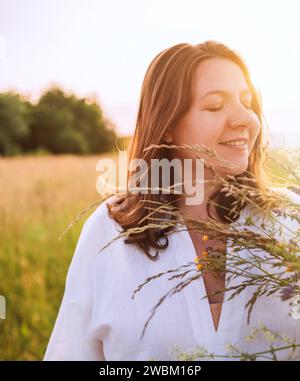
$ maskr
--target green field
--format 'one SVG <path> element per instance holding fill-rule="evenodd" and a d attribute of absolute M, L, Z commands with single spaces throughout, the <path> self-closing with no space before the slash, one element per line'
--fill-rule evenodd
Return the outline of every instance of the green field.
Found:
<path fill-rule="evenodd" d="M 8 158 L 0 159 L 0 192 L 1 212 L 0 237 L 1 241 L 0 258 L 0 294 L 6 297 L 6 320 L 0 320 L 0 360 L 16 359 L 21 360 L 29 360 L 42 359 L 58 310 L 63 292 L 66 273 L 72 257 L 85 216 L 77 223 L 58 241 L 59 235 L 63 232 L 75 215 L 94 202 L 102 199 L 96 191 L 96 179 L 98 175 L 95 169 L 96 163 L 101 156 L 78 157 L 74 156 Z"/>
<path fill-rule="evenodd" d="M 102 156 L 83 157 L 66 155 L 60 156 L 23 157 L 0 159 L 0 211 L 1 215 L 0 234 L 1 243 L 0 256 L 0 295 L 5 296 L 7 305 L 6 320 L 0 320 L 0 360 L 42 360 L 63 294 L 66 273 L 74 251 L 82 225 L 88 216 L 84 216 L 60 241 L 58 238 L 76 214 L 94 202 L 101 199 L 95 188 L 97 173 L 95 169 L 97 160 Z M 285 185 L 288 173 L 271 162 L 267 166 L 273 178 L 278 180 L 277 185 Z M 273 154 L 286 164 L 286 160 L 281 152 Z"/>

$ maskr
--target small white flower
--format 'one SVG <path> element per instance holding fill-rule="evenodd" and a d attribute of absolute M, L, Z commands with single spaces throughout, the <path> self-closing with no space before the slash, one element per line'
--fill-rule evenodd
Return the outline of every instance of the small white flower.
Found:
<path fill-rule="evenodd" d="M 271 332 L 269 330 L 265 330 L 264 329 L 263 334 L 266 339 L 267 340 L 272 342 L 276 340 L 276 336 Z"/>
<path fill-rule="evenodd" d="M 230 355 L 234 355 L 238 353 L 239 352 L 238 350 L 232 343 L 228 342 L 225 344 L 225 348 L 229 356 Z"/>
<path fill-rule="evenodd" d="M 249 335 L 245 336 L 244 340 L 245 339 L 247 341 L 255 341 L 257 338 L 258 333 L 259 333 L 257 329 L 253 327 L 252 327 L 250 331 Z"/>

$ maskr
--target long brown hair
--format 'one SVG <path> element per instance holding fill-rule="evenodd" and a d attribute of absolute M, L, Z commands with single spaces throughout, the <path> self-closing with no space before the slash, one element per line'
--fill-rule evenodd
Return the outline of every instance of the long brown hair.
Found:
<path fill-rule="evenodd" d="M 241 68 L 252 95 L 252 108 L 257 115 L 261 126 L 260 131 L 254 146 L 249 156 L 249 161 L 247 171 L 256 181 L 250 185 L 263 190 L 269 187 L 268 180 L 264 172 L 263 167 L 267 142 L 263 125 L 263 116 L 260 95 L 252 83 L 248 69 L 242 57 L 237 53 L 225 45 L 215 41 L 210 40 L 200 44 L 194 45 L 186 43 L 181 43 L 166 49 L 161 52 L 152 60 L 145 74 L 141 90 L 135 131 L 130 144 L 128 155 L 129 162 L 134 159 L 144 159 L 151 171 L 151 159 L 169 158 L 169 149 L 160 147 L 143 151 L 147 146 L 164 144 L 163 138 L 166 131 L 171 129 L 188 111 L 192 101 L 191 86 L 195 70 L 199 63 L 206 59 L 217 57 L 230 59 Z M 108 205 L 109 214 L 126 231 L 131 228 L 146 226 L 149 222 L 145 218 L 149 212 L 147 206 L 153 207 L 153 201 L 176 202 L 176 194 L 163 194 L 163 200 L 161 194 L 133 194 L 129 192 L 120 196 L 115 202 Z M 150 247 L 161 249 L 168 247 L 168 239 L 165 233 L 173 227 L 161 228 L 153 227 L 138 233 L 130 234 L 125 242 L 129 244 L 135 244 L 152 260 L 156 259 L 158 252 L 153 257 L 149 252 Z M 226 197 L 223 192 L 216 191 L 210 198 L 217 204 L 216 211 L 219 218 L 227 224 L 229 220 L 230 206 L 237 199 L 233 196 Z M 151 213 L 152 219 L 157 217 L 158 225 L 162 217 L 161 212 Z M 133 172 L 127 171 L 127 184 Z M 165 242 L 161 245 L 160 238 L 165 237 Z M 239 209 L 240 212 L 246 204 L 242 204 Z M 241 183 L 248 180 L 237 180 Z"/>

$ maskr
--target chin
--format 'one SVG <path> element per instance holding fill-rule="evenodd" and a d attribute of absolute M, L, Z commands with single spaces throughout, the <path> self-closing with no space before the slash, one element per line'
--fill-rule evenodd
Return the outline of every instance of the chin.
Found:
<path fill-rule="evenodd" d="M 221 165 L 219 160 L 217 161 L 213 159 L 212 161 L 208 161 L 208 164 L 212 164 L 216 172 L 221 176 L 226 179 L 228 175 L 235 176 L 240 175 L 247 171 L 249 162 L 248 158 L 243 158 L 239 160 L 235 159 L 226 159 L 224 158 L 229 164 L 232 163 L 232 167 L 224 167 L 225 163 Z"/>
<path fill-rule="evenodd" d="M 235 176 L 243 174 L 247 169 L 248 167 L 248 165 L 244 165 L 233 169 L 234 168 L 227 168 L 229 169 L 223 168 L 219 168 L 218 173 L 220 175 L 225 178 L 227 178 L 227 176 Z"/>

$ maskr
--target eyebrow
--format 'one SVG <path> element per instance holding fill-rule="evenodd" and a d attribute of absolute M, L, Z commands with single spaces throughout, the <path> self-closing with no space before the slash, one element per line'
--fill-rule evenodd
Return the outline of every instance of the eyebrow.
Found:
<path fill-rule="evenodd" d="M 228 97 L 231 93 L 224 90 L 213 90 L 204 94 L 200 99 L 201 100 L 209 95 L 214 94 L 219 94 Z M 251 91 L 249 89 L 245 89 L 240 92 L 241 95 L 248 94 L 252 95 Z"/>

